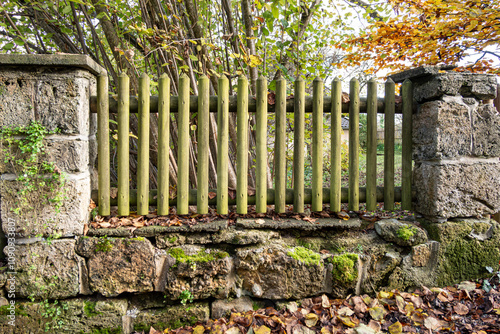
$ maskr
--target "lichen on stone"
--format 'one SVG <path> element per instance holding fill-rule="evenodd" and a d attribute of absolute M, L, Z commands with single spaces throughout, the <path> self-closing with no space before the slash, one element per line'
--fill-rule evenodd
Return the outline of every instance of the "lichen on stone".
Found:
<path fill-rule="evenodd" d="M 321 259 L 320 254 L 316 253 L 313 251 L 301 246 L 298 246 L 288 251 L 287 255 L 291 257 L 296 260 L 300 261 L 308 266 L 317 265 L 315 266 L 320 266 L 321 264 Z"/>
<path fill-rule="evenodd" d="M 333 279 L 341 283 L 345 284 L 349 284 L 356 280 L 358 275 L 357 265 L 358 259 L 358 254 L 349 253 L 345 253 L 345 254 L 334 256 L 328 259 L 328 263 L 329 262 L 333 264 L 332 275 Z"/>

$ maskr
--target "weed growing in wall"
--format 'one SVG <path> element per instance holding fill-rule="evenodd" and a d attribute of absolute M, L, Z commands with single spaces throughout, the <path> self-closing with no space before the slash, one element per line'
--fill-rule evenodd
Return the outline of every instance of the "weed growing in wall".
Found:
<path fill-rule="evenodd" d="M 11 209 L 12 212 L 25 218 L 37 218 L 32 216 L 37 214 L 38 210 L 42 207 L 48 205 L 52 206 L 58 213 L 65 198 L 65 194 L 63 186 L 66 181 L 66 177 L 54 163 L 45 161 L 45 137 L 59 131 L 49 131 L 42 125 L 38 122 L 32 121 L 28 126 L 7 126 L 0 129 L 0 147 L 4 162 L 12 171 L 16 176 L 15 180 L 18 181 L 18 186 L 13 188 L 9 187 L 5 187 L 5 191 L 9 193 L 15 200 Z"/>

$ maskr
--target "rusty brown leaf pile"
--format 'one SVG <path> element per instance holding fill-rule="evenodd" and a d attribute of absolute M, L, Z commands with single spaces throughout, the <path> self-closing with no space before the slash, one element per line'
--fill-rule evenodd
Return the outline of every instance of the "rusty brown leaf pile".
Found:
<path fill-rule="evenodd" d="M 481 284 L 477 283 L 475 289 L 466 290 L 455 287 L 429 289 L 424 287 L 411 293 L 394 290 L 390 292 L 381 291 L 374 298 L 367 295 L 350 297 L 346 299 L 330 299 L 325 295 L 319 297 L 302 300 L 299 308 L 296 303 L 290 303 L 285 309 L 278 311 L 271 307 L 243 313 L 234 312 L 227 318 L 222 318 L 177 329 L 167 329 L 161 332 L 151 328 L 150 334 L 169 333 L 181 334 L 224 333 L 240 334 L 250 333 L 257 334 L 280 333 L 300 334 L 319 333 L 327 334 L 342 333 L 350 334 L 363 333 L 388 333 L 392 334 L 409 333 L 469 333 L 473 334 L 500 333 L 500 293 L 493 288 L 487 292 L 480 288 Z"/>

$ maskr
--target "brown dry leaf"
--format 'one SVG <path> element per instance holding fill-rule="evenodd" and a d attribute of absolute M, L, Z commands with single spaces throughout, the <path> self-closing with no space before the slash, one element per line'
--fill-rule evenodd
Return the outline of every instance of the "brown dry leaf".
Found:
<path fill-rule="evenodd" d="M 436 331 L 444 327 L 448 327 L 449 324 L 446 321 L 440 320 L 434 317 L 430 316 L 424 320 L 424 326 L 428 329 L 435 331 Z"/>
<path fill-rule="evenodd" d="M 316 221 L 316 219 L 309 217 L 303 217 L 302 220 L 305 221 L 312 223 Z"/>
<path fill-rule="evenodd" d="M 344 104 L 350 102 L 349 94 L 345 92 L 342 92 L 342 103 Z"/>
<path fill-rule="evenodd" d="M 269 106 L 270 105 L 274 105 L 276 100 L 275 95 L 275 93 L 273 92 L 269 92 L 267 98 Z"/>
<path fill-rule="evenodd" d="M 381 324 L 379 322 L 372 320 L 370 320 L 368 324 L 368 327 L 372 329 L 376 333 L 381 331 Z"/>
<path fill-rule="evenodd" d="M 388 327 L 390 334 L 401 334 L 402 332 L 402 325 L 399 321 L 395 322 L 395 323 Z"/>
<path fill-rule="evenodd" d="M 453 307 L 453 309 L 456 313 L 460 315 L 464 315 L 468 314 L 469 310 L 469 309 L 466 305 L 462 304 L 459 303 Z"/>
<path fill-rule="evenodd" d="M 367 310 L 367 306 L 361 297 L 357 296 L 356 296 L 352 298 L 354 305 L 354 310 L 358 316 L 361 313 L 365 313 Z"/>
<path fill-rule="evenodd" d="M 305 323 L 307 327 L 312 327 L 316 325 L 319 319 L 318 315 L 317 315 L 314 313 L 309 313 L 305 315 Z"/>
<path fill-rule="evenodd" d="M 323 308 L 328 308 L 332 305 L 331 304 L 329 300 L 328 296 L 324 295 L 322 295 L 321 298 L 322 299 L 321 304 Z"/>
<path fill-rule="evenodd" d="M 217 196 L 216 192 L 210 192 L 208 193 L 208 197 L 209 199 L 213 199 Z"/>
<path fill-rule="evenodd" d="M 234 199 L 236 198 L 236 189 L 232 188 L 229 187 L 228 190 L 228 194 L 229 198 Z"/>
<path fill-rule="evenodd" d="M 253 196 L 257 193 L 256 192 L 255 188 L 249 186 L 247 189 L 247 195 L 249 196 Z"/>
<path fill-rule="evenodd" d="M 91 211 L 97 207 L 94 201 L 91 199 L 90 202 L 89 207 L 89 211 Z"/>
<path fill-rule="evenodd" d="M 111 227 L 111 224 L 107 222 L 103 222 L 98 224 L 100 228 L 107 228 Z"/>
<path fill-rule="evenodd" d="M 110 198 L 113 199 L 117 198 L 118 192 L 118 188 L 114 187 L 111 187 L 110 190 Z"/>
<path fill-rule="evenodd" d="M 150 327 L 150 329 L 149 334 L 163 334 L 163 332 L 155 329 L 152 327 Z"/>
<path fill-rule="evenodd" d="M 398 307 L 399 312 L 405 313 L 404 308 L 405 310 L 405 303 L 404 299 L 400 295 L 396 295 L 395 298 L 397 307 Z"/>
<path fill-rule="evenodd" d="M 88 232 L 89 228 L 88 224 L 84 224 L 83 235 L 86 236 Z"/>
<path fill-rule="evenodd" d="M 419 296 L 412 295 L 410 298 L 411 301 L 417 309 L 422 307 L 423 301 L 421 297 Z"/>
<path fill-rule="evenodd" d="M 343 307 L 338 310 L 338 314 L 341 316 L 346 316 L 348 317 L 354 314 L 354 311 L 352 310 L 348 307 Z"/>

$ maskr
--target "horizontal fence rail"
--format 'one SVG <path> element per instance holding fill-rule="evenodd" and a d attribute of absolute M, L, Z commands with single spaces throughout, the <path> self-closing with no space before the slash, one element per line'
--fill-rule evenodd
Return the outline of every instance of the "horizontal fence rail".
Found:
<path fill-rule="evenodd" d="M 341 211 L 341 203 L 348 203 L 349 210 L 358 211 L 360 202 L 365 203 L 367 211 L 375 210 L 378 202 L 384 202 L 384 209 L 393 210 L 395 202 L 401 201 L 403 209 L 411 209 L 412 202 L 411 117 L 413 110 L 412 84 L 407 80 L 402 86 L 402 103 L 396 103 L 395 84 L 389 79 L 385 84 L 385 99 L 377 98 L 377 81 L 369 80 L 366 98 L 360 98 L 359 83 L 356 79 L 351 80 L 348 100 L 341 90 L 341 82 L 336 78 L 332 83 L 330 96 L 324 97 L 324 82 L 316 78 L 312 85 L 312 96 L 305 97 L 305 85 L 302 79 L 295 80 L 293 98 L 286 97 L 286 82 L 282 77 L 276 81 L 275 104 L 268 104 L 267 80 L 261 76 L 257 81 L 256 97 L 248 96 L 248 80 L 243 76 L 238 79 L 237 96 L 229 96 L 229 81 L 224 75 L 218 79 L 219 96 L 209 97 L 209 82 L 206 76 L 199 77 L 198 96 L 190 96 L 190 78 L 183 74 L 179 79 L 178 96 L 170 96 L 170 80 L 165 76 L 160 77 L 158 85 L 159 96 L 150 96 L 150 79 L 145 73 L 140 77 L 138 98 L 129 96 L 129 78 L 123 74 L 119 77 L 118 97 L 110 97 L 107 90 L 107 77 L 98 77 L 98 96 L 91 98 L 91 111 L 98 113 L 98 150 L 99 154 L 98 173 L 98 190 L 93 192 L 92 197 L 99 207 L 99 215 L 109 215 L 111 206 L 118 205 L 118 215 L 129 215 L 131 206 L 135 206 L 139 215 L 148 215 L 151 206 L 156 206 L 158 215 L 168 215 L 170 206 L 175 206 L 179 215 L 189 214 L 189 206 L 196 205 L 197 213 L 207 214 L 209 205 L 216 206 L 218 214 L 229 214 L 229 205 L 236 205 L 236 213 L 247 214 L 248 205 L 255 205 L 256 213 L 266 213 L 268 205 L 273 205 L 277 213 L 285 212 L 285 205 L 292 204 L 294 212 L 304 212 L 304 204 L 310 204 L 312 212 L 323 211 L 323 204 L 329 203 L 331 212 Z M 110 198 L 109 125 L 109 114 L 118 112 L 118 196 Z M 158 113 L 158 189 L 149 189 L 149 113 Z M 138 132 L 137 189 L 129 189 L 129 116 L 136 112 L 139 121 Z M 209 189 L 208 125 L 210 112 L 217 112 L 217 189 Z M 169 186 L 170 116 L 172 112 L 177 113 L 177 179 L 176 196 L 172 200 Z M 394 187 L 394 126 L 396 113 L 403 113 L 402 174 L 402 187 Z M 237 189 L 228 189 L 229 139 L 229 112 L 236 112 L 237 134 L 236 153 Z M 341 188 L 341 113 L 349 113 L 349 188 Z M 367 113 L 367 150 L 366 187 L 359 187 L 359 113 Z M 385 114 L 384 187 L 377 187 L 377 114 Z M 190 147 L 190 117 L 197 117 L 197 189 L 189 189 Z M 249 113 L 255 113 L 255 189 L 248 191 L 248 158 L 249 154 L 248 129 Z M 269 190 L 267 176 L 268 115 L 274 113 L 276 128 L 274 142 L 274 188 Z M 287 113 L 293 113 L 294 124 L 293 137 L 293 189 L 287 189 L 286 130 Z M 330 188 L 323 188 L 324 164 L 323 131 L 331 131 L 330 149 L 331 157 Z M 305 113 L 312 113 L 311 152 L 305 152 Z M 304 188 L 304 160 L 306 153 L 311 155 L 312 188 Z M 325 128 L 324 113 L 330 114 L 330 126 Z"/>
<path fill-rule="evenodd" d="M 304 99 L 304 113 L 313 113 L 313 96 L 306 96 Z M 199 107 L 198 105 L 199 101 L 198 96 L 190 95 L 189 100 L 190 112 L 193 113 L 197 112 Z M 115 114 L 118 112 L 118 103 L 117 97 L 109 96 L 109 112 Z M 129 113 L 138 113 L 138 97 L 134 96 L 130 96 Z M 208 103 L 210 112 L 217 112 L 218 96 L 209 96 Z M 150 113 L 158 113 L 158 96 L 152 95 L 150 98 Z M 171 96 L 170 101 L 170 112 L 177 113 L 178 111 L 179 100 L 178 96 Z M 238 97 L 231 95 L 229 98 L 229 112 L 233 113 L 237 113 L 237 101 Z M 293 113 L 295 108 L 295 97 L 286 98 L 286 113 Z M 329 113 L 331 109 L 332 101 L 331 97 L 325 95 L 323 105 L 323 109 L 324 113 Z M 91 113 L 97 113 L 98 105 L 97 96 L 90 96 L 90 109 Z M 253 114 L 256 110 L 256 100 L 254 96 L 248 98 L 248 112 Z M 384 114 L 385 110 L 385 98 L 377 98 L 377 113 Z M 359 105 L 360 113 L 366 113 L 367 107 L 367 97 L 360 97 Z M 342 102 L 342 113 L 349 113 L 349 102 Z M 395 114 L 402 114 L 402 104 L 395 104 Z M 276 104 L 268 105 L 268 113 L 275 113 Z"/>

